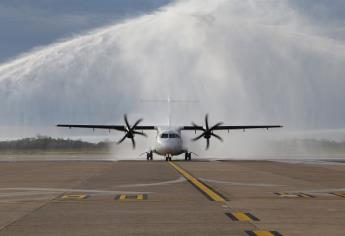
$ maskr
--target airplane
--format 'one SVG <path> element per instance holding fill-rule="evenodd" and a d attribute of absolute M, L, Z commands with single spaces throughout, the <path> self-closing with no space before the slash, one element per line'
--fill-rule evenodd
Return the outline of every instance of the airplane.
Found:
<path fill-rule="evenodd" d="M 125 125 L 84 125 L 62 124 L 58 124 L 57 127 L 78 128 L 99 129 L 123 131 L 126 134 L 116 143 L 120 144 L 129 138 L 132 142 L 133 150 L 136 146 L 135 137 L 137 135 L 147 137 L 144 131 L 151 130 L 157 131 L 157 134 L 154 148 L 145 153 L 147 160 L 153 160 L 153 153 L 162 156 L 164 156 L 166 161 L 171 161 L 173 156 L 177 156 L 183 154 L 185 155 L 185 160 L 190 161 L 193 153 L 184 147 L 182 137 L 181 135 L 182 131 L 189 131 L 200 132 L 202 133 L 191 140 L 196 141 L 202 138 L 206 139 L 206 150 L 208 150 L 210 146 L 210 139 L 213 138 L 223 141 L 221 137 L 213 132 L 221 130 L 241 130 L 245 131 L 247 129 L 262 129 L 281 128 L 284 126 L 278 125 L 243 126 L 229 126 L 223 125 L 223 122 L 219 122 L 214 125 L 210 126 L 208 113 L 205 116 L 205 126 L 196 125 L 193 121 L 191 126 L 182 126 L 176 127 L 170 126 L 170 117 L 169 120 L 169 126 L 166 127 L 162 126 L 154 126 L 140 125 L 143 119 L 138 120 L 131 126 L 127 116 L 125 113 L 124 118 Z"/>

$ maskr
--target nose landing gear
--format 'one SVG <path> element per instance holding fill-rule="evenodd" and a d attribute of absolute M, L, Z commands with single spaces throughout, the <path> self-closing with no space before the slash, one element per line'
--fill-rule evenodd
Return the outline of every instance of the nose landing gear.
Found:
<path fill-rule="evenodd" d="M 185 155 L 185 161 L 191 161 L 191 157 L 192 153 L 186 152 Z"/>
<path fill-rule="evenodd" d="M 172 161 L 172 160 L 171 156 L 168 155 L 164 158 L 166 158 L 166 161 Z"/>
<path fill-rule="evenodd" d="M 150 159 L 152 162 L 153 158 L 153 152 L 151 151 L 146 153 L 147 158 L 148 162 Z"/>

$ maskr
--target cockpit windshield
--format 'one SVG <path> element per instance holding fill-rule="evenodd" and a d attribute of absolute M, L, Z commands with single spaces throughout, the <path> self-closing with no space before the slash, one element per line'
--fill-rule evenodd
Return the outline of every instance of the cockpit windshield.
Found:
<path fill-rule="evenodd" d="M 170 135 L 169 133 L 169 138 L 180 138 L 180 136 L 178 134 L 172 133 Z"/>
<path fill-rule="evenodd" d="M 170 138 L 180 138 L 180 136 L 178 134 L 174 133 L 162 133 L 160 137 L 165 139 Z"/>

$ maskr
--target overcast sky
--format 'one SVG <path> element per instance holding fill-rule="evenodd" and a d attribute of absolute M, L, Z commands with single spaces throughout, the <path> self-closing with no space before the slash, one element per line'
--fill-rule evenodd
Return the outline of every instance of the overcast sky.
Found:
<path fill-rule="evenodd" d="M 143 106 L 139 99 L 151 98 L 158 93 L 162 99 L 167 94 L 166 83 L 175 84 L 176 98 L 201 99 L 200 108 L 187 110 L 179 123 L 201 120 L 206 111 L 212 114 L 212 118 L 235 124 L 279 123 L 295 129 L 343 129 L 345 125 L 344 95 L 345 53 L 345 0 L 339 0 L 134 0 L 0 0 L 0 9 L 0 76 L 0 126 L 41 124 L 52 126 L 58 122 L 106 123 L 121 122 L 123 112 L 142 117 L 151 122 L 164 122 L 165 113 L 150 117 L 159 112 L 156 106 Z M 170 3 L 169 7 L 157 12 L 159 8 Z M 126 19 L 128 23 L 124 25 L 116 24 Z"/>
<path fill-rule="evenodd" d="M 0 63 L 12 58 L 21 53 L 28 51 L 32 48 L 49 44 L 59 39 L 83 32 L 93 28 L 101 26 L 117 21 L 129 18 L 149 12 L 153 11 L 162 6 L 170 2 L 172 0 L 101 0 L 97 1 L 93 0 L 0 0 L 0 32 L 7 32 L 1 34 L 0 41 Z"/>

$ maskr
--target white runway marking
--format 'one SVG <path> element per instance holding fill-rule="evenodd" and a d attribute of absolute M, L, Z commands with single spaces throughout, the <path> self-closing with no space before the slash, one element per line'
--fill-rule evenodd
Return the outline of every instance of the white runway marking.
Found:
<path fill-rule="evenodd" d="M 179 183 L 186 182 L 186 179 L 185 178 L 181 176 L 181 177 L 175 180 L 161 182 L 155 183 L 139 184 L 134 184 L 124 185 L 114 186 L 117 187 L 143 187 L 154 186 L 158 186 L 174 184 Z"/>
<path fill-rule="evenodd" d="M 57 193 L 59 192 L 44 192 L 38 191 L 32 192 L 26 191 L 22 191 L 20 192 L 14 192 L 0 193 L 0 198 L 7 197 L 25 196 L 34 195 L 44 195 Z"/>
<path fill-rule="evenodd" d="M 321 159 L 320 160 L 314 159 L 316 160 L 274 160 L 272 161 L 282 163 L 295 164 L 299 164 L 316 165 L 327 165 L 334 166 L 345 165 L 344 159 L 325 160 Z"/>
<path fill-rule="evenodd" d="M 244 186 L 261 187 L 283 187 L 287 185 L 279 185 L 264 183 L 248 183 L 236 182 L 232 182 L 216 180 L 209 179 L 203 178 L 197 178 L 200 179 L 202 181 L 213 183 L 223 184 L 237 186 Z"/>
<path fill-rule="evenodd" d="M 325 194 L 330 193 L 345 192 L 345 188 L 335 188 L 331 189 L 327 189 L 311 190 L 306 190 L 290 191 L 285 191 L 288 193 L 293 193 L 300 192 L 310 194 L 316 194 L 320 193 L 320 194 L 324 193 Z"/>
<path fill-rule="evenodd" d="M 23 196 L 27 195 L 28 196 L 33 195 L 56 194 L 68 192 L 73 193 L 84 193 L 96 195 L 106 195 L 125 194 L 147 194 L 150 192 L 146 192 L 140 191 L 141 192 L 133 191 L 123 191 L 107 190 L 103 190 L 81 189 L 71 189 L 49 188 L 40 188 L 30 187 L 32 188 L 26 187 L 19 187 L 15 188 L 0 188 L 0 198 L 3 197 L 8 197 Z"/>

